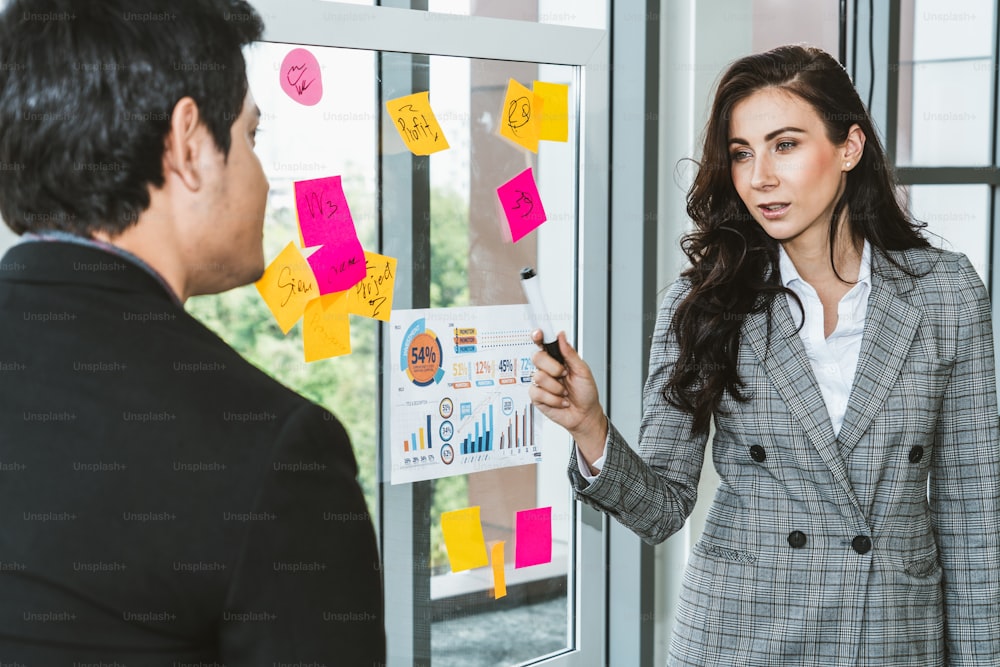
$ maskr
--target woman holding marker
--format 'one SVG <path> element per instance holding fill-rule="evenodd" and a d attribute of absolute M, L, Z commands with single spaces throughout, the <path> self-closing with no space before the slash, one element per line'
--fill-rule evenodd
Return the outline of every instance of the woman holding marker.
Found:
<path fill-rule="evenodd" d="M 652 343 L 637 452 L 631 448 L 605 416 L 590 370 L 560 333 L 564 366 L 539 349 L 530 397 L 547 417 L 565 427 L 576 441 L 569 474 L 578 498 L 614 517 L 649 543 L 659 543 L 681 528 L 693 509 L 710 424 L 714 421 L 713 462 L 721 480 L 704 531 L 689 558 L 668 663 L 672 665 L 907 665 L 1000 665 L 1000 457 L 990 302 L 982 282 L 965 255 L 931 248 L 915 222 L 899 207 L 887 162 L 870 118 L 845 70 L 824 51 L 801 47 L 783 47 L 735 61 L 720 80 L 706 132 L 700 168 L 688 195 L 688 212 L 696 226 L 682 243 L 690 263 L 663 300 Z"/>

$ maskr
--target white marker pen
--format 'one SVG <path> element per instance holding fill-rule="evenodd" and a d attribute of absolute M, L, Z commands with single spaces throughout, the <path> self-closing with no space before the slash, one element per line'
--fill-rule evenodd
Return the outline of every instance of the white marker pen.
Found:
<path fill-rule="evenodd" d="M 544 349 L 555 359 L 565 365 L 565 361 L 559 349 L 558 341 L 543 301 L 539 280 L 533 268 L 527 267 L 520 271 L 521 284 L 529 305 L 536 328 L 541 329 L 543 336 L 542 340 Z"/>

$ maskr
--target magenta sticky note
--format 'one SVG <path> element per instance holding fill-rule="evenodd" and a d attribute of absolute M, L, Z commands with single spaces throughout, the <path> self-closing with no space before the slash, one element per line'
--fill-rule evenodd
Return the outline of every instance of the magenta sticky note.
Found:
<path fill-rule="evenodd" d="M 548 563 L 552 561 L 552 507 L 545 507 L 520 511 L 516 513 L 515 524 L 515 569 L 519 568 Z"/>
<path fill-rule="evenodd" d="M 365 255 L 361 245 L 355 236 L 353 244 L 339 244 L 327 243 L 310 255 L 307 260 L 314 273 L 318 289 L 321 295 L 348 290 L 367 276 Z"/>
<path fill-rule="evenodd" d="M 533 175 L 532 169 L 528 168 L 497 189 L 497 193 L 509 225 L 513 242 L 517 241 L 546 221 L 546 216 Z"/>
<path fill-rule="evenodd" d="M 303 243 L 305 248 L 330 243 L 340 243 L 350 239 L 357 240 L 353 220 L 342 187 L 340 175 L 322 178 L 295 182 L 294 186 L 297 214 Z"/>
<path fill-rule="evenodd" d="M 321 70 L 318 61 L 312 53 L 302 48 L 295 48 L 286 55 L 282 62 L 280 69 L 280 84 L 283 91 L 295 101 L 307 106 L 313 106 L 321 100 L 323 94 Z"/>

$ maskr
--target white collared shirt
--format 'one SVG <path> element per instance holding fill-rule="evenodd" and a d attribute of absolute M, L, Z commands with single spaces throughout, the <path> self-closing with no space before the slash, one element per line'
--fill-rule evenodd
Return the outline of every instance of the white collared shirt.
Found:
<path fill-rule="evenodd" d="M 824 337 L 824 315 L 823 306 L 814 288 L 802 279 L 783 247 L 779 245 L 779 268 L 782 284 L 792 290 L 802 302 L 802 312 L 791 295 L 786 295 L 793 322 L 798 328 L 804 311 L 805 323 L 799 333 L 825 403 L 835 435 L 839 434 L 844 418 L 859 358 L 871 285 L 871 260 L 869 243 L 865 239 L 857 283 L 842 297 L 838 305 L 838 323 L 829 337 Z M 577 447 L 577 457 L 580 473 L 590 483 L 597 478 L 591 474 Z M 604 454 L 592 464 L 598 470 L 604 466 Z"/>
<path fill-rule="evenodd" d="M 806 322 L 799 332 L 829 415 L 835 435 L 839 434 L 844 418 L 859 358 L 871 284 L 870 244 L 865 240 L 857 283 L 841 298 L 838 307 L 838 319 L 836 327 L 829 337 L 824 337 L 824 317 L 823 306 L 814 288 L 802 279 L 783 247 L 779 246 L 779 267 L 782 284 L 792 290 L 801 300 Z M 802 319 L 802 313 L 792 297 L 786 294 L 793 321 L 797 327 Z"/>

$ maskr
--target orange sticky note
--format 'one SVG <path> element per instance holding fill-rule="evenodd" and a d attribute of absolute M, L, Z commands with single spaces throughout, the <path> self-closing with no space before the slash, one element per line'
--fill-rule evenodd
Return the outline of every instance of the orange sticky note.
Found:
<path fill-rule="evenodd" d="M 540 96 L 533 93 L 514 79 L 510 78 L 500 118 L 500 135 L 512 141 L 537 154 L 541 123 L 541 114 L 544 102 Z"/>
<path fill-rule="evenodd" d="M 450 148 L 446 138 L 431 108 L 428 90 L 387 101 L 386 109 L 397 131 L 410 151 L 417 155 L 427 155 Z"/>
<path fill-rule="evenodd" d="M 543 140 L 563 142 L 568 142 L 568 85 L 537 81 L 533 82 L 533 93 L 542 99 L 543 105 L 543 111 L 539 114 L 540 120 L 539 139 Z"/>
<path fill-rule="evenodd" d="M 504 553 L 505 541 L 500 541 L 492 546 L 491 553 L 491 563 L 494 580 L 494 598 L 498 599 L 506 596 L 505 572 L 504 567 Z"/>
<path fill-rule="evenodd" d="M 446 512 L 441 514 L 441 526 L 452 573 L 486 566 L 488 562 L 486 547 L 480 517 L 480 506 L 474 506 L 468 508 Z"/>
<path fill-rule="evenodd" d="M 347 309 L 349 313 L 389 322 L 392 306 L 397 260 L 393 258 L 365 250 L 366 266 L 366 276 L 347 292 Z"/>
<path fill-rule="evenodd" d="M 303 325 L 303 345 L 305 361 L 309 362 L 351 353 L 349 318 L 346 307 L 347 292 L 336 292 L 312 299 L 305 306 Z"/>
<path fill-rule="evenodd" d="M 303 256 L 294 243 L 290 242 L 267 268 L 262 277 L 254 284 L 268 306 L 282 331 L 286 334 L 302 316 L 309 301 L 318 295 L 315 278 L 308 262 Z"/>

